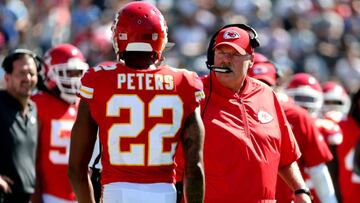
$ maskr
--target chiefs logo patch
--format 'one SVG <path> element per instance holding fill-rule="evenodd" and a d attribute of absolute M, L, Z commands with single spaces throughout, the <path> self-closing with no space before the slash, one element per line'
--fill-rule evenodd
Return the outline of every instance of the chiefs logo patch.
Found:
<path fill-rule="evenodd" d="M 235 39 L 240 38 L 240 36 L 236 31 L 232 30 L 229 30 L 225 32 L 223 36 L 225 40 L 226 39 Z"/>
<path fill-rule="evenodd" d="M 273 119 L 273 117 L 268 113 L 264 111 L 260 110 L 258 113 L 258 118 L 261 124 L 262 122 L 263 124 L 271 122 Z"/>

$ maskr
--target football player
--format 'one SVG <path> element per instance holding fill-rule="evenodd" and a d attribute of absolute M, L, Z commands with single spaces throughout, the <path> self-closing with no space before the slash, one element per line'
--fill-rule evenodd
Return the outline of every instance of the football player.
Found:
<path fill-rule="evenodd" d="M 331 119 L 337 123 L 344 119 L 347 115 L 350 109 L 351 102 L 348 94 L 344 88 L 339 84 L 333 81 L 326 81 L 322 86 L 324 97 L 324 103 L 322 109 L 323 115 L 328 118 Z"/>
<path fill-rule="evenodd" d="M 338 124 L 332 120 L 325 117 L 324 118 L 321 111 L 324 101 L 324 96 L 322 88 L 320 84 L 317 79 L 309 74 L 305 73 L 298 73 L 293 76 L 290 81 L 286 89 L 287 94 L 293 98 L 296 103 L 305 109 L 309 112 L 311 116 L 315 118 L 315 123 L 328 145 L 333 155 L 334 159 L 328 163 L 328 165 L 337 195 L 339 199 L 339 194 L 337 180 L 336 168 L 335 166 L 337 162 L 337 155 L 335 149 L 337 145 L 341 144 L 343 137 L 341 130 Z M 311 185 L 316 185 L 316 183 L 308 183 Z"/>
<path fill-rule="evenodd" d="M 360 131 L 360 88 L 353 96 L 350 110 L 346 118 L 339 123 L 343 133 L 343 141 L 337 148 L 338 159 L 339 167 L 339 183 L 341 194 L 341 198 L 343 203 L 349 203 L 360 202 L 360 197 L 359 193 L 360 189 L 360 179 L 359 168 L 355 168 L 360 166 L 355 164 L 359 164 L 360 155 L 359 151 Z M 355 172 L 358 171 L 358 174 Z"/>
<path fill-rule="evenodd" d="M 99 66 L 92 69 L 85 74 L 81 80 L 82 84 L 78 95 L 81 97 L 77 119 L 72 130 L 69 164 L 69 177 L 79 202 L 94 202 L 92 186 L 88 173 L 88 165 L 96 139 L 98 129 L 100 142 L 102 146 L 101 170 L 102 198 L 103 202 L 125 202 L 172 203 L 176 202 L 176 198 L 174 166 L 174 154 L 179 143 L 183 146 L 186 163 L 185 177 L 186 181 L 185 190 L 187 202 L 203 202 L 204 182 L 202 164 L 203 128 L 199 108 L 199 104 L 204 96 L 202 84 L 196 73 L 163 65 L 155 66 L 161 60 L 163 51 L 167 42 L 167 27 L 164 17 L 157 8 L 146 2 L 138 1 L 129 3 L 120 9 L 115 18 L 112 28 L 114 49 L 119 62 L 114 66 Z"/>
<path fill-rule="evenodd" d="M 48 50 L 44 56 L 44 76 L 43 87 L 42 91 L 32 97 L 38 108 L 39 134 L 37 170 L 37 193 L 39 198 L 45 203 L 66 203 L 75 202 L 76 198 L 69 181 L 67 177 L 67 173 L 70 144 L 70 133 L 76 118 L 79 100 L 76 95 L 80 85 L 80 80 L 82 76 L 87 70 L 88 66 L 82 53 L 78 48 L 70 44 L 59 44 Z"/>

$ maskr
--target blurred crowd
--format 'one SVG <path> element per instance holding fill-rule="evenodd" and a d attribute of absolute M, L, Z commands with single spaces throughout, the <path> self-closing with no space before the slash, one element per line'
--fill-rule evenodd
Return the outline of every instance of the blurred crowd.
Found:
<path fill-rule="evenodd" d="M 258 30 L 261 46 L 258 51 L 270 57 L 286 75 L 301 72 L 307 72 L 313 75 L 321 82 L 332 80 L 340 82 L 351 95 L 360 87 L 360 0 L 236 0 L 154 0 L 149 2 L 155 4 L 165 15 L 169 29 L 169 40 L 176 45 L 165 53 L 165 62 L 175 67 L 187 68 L 195 71 L 202 75 L 208 72 L 205 65 L 208 42 L 212 34 L 223 25 L 229 23 L 246 23 Z M 115 60 L 111 39 L 111 24 L 117 10 L 129 1 L 119 0 L 0 0 L 0 62 L 10 50 L 20 47 L 30 49 L 40 54 L 59 43 L 72 43 L 80 49 L 91 66 L 102 61 Z"/>

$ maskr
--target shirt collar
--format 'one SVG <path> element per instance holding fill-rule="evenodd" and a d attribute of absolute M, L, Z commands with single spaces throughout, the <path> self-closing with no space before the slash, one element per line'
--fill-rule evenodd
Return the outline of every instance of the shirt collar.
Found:
<path fill-rule="evenodd" d="M 224 86 L 220 83 L 216 77 L 214 72 L 211 72 L 210 75 L 207 76 L 206 79 L 207 80 L 205 86 L 206 88 L 210 89 L 210 84 L 212 87 L 212 92 L 213 90 L 216 94 L 229 98 L 238 97 L 245 94 L 248 90 L 249 82 L 248 76 L 245 76 L 245 79 L 243 84 L 244 86 L 240 92 L 238 93 L 233 92 L 232 90 Z"/>

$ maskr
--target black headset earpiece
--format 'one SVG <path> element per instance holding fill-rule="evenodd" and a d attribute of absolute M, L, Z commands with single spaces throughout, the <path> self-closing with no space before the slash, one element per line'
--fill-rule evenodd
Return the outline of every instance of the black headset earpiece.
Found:
<path fill-rule="evenodd" d="M 250 26 L 246 24 L 229 24 L 222 27 L 217 31 L 214 34 L 211 38 L 208 46 L 207 53 L 207 59 L 206 64 L 208 68 L 212 66 L 214 63 L 214 51 L 213 49 L 215 42 L 216 37 L 221 30 L 230 27 L 238 27 L 241 29 L 246 30 L 249 34 L 250 40 L 250 44 L 252 48 L 256 48 L 260 46 L 260 40 L 259 40 L 257 32 Z"/>

